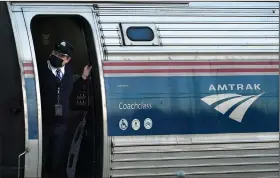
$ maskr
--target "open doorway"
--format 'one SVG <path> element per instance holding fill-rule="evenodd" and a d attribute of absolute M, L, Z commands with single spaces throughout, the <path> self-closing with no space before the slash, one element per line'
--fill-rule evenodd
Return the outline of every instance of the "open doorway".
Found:
<path fill-rule="evenodd" d="M 45 64 L 55 44 L 60 40 L 66 40 L 74 46 L 74 51 L 70 65 L 72 64 L 74 79 L 80 76 L 85 65 L 89 63 L 93 66 L 88 87 L 88 101 L 92 107 L 89 110 L 86 119 L 86 125 L 84 130 L 77 164 L 75 177 L 102 177 L 102 140 L 103 131 L 102 114 L 102 105 L 99 74 L 96 53 L 93 41 L 93 37 L 91 28 L 88 22 L 80 16 L 68 15 L 36 15 L 31 22 L 31 31 L 33 39 L 39 76 L 40 76 L 40 67 Z M 83 116 L 82 115 L 84 111 L 78 109 L 70 111 L 69 118 L 69 122 L 67 122 L 68 131 L 67 144 L 69 146 L 67 150 L 69 150 L 74 135 L 77 127 L 81 121 Z M 65 170 L 67 165 L 67 160 L 65 160 Z M 47 118 L 42 118 L 43 123 Z M 41 92 L 41 96 L 45 93 Z M 44 107 L 42 103 L 42 108 Z"/>

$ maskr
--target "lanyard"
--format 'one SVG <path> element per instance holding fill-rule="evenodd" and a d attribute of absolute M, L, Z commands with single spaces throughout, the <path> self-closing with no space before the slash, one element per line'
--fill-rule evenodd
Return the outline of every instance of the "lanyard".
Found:
<path fill-rule="evenodd" d="M 62 86 L 61 82 L 57 80 L 57 104 L 60 104 L 60 98 L 61 86 Z"/>

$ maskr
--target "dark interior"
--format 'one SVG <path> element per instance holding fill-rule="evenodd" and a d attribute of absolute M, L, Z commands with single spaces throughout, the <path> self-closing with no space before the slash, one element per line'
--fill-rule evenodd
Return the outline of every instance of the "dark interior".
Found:
<path fill-rule="evenodd" d="M 47 60 L 54 46 L 54 44 L 63 39 L 69 41 L 74 46 L 75 50 L 70 63 L 73 67 L 75 77 L 76 76 L 80 76 L 85 65 L 89 63 L 93 66 L 90 81 L 89 90 L 90 102 L 92 106 L 87 117 L 86 129 L 84 133 L 79 155 L 76 172 L 76 177 L 83 177 L 87 178 L 92 177 L 101 177 L 102 169 L 102 137 L 103 133 L 102 128 L 102 111 L 101 94 L 98 68 L 96 55 L 91 27 L 86 20 L 79 16 L 57 15 L 53 16 L 41 15 L 33 17 L 31 24 L 32 35 L 34 43 L 36 58 L 38 66 L 42 65 L 42 62 Z M 70 145 L 74 134 L 78 125 L 82 118 L 83 111 L 79 110 L 71 111 L 71 116 L 69 119 L 68 127 L 71 133 L 69 136 L 69 147 Z"/>
<path fill-rule="evenodd" d="M 13 31 L 7 7 L 6 2 L 0 2 L 0 23 L 1 21 L 0 30 L 0 81 L 1 85 L 0 90 L 0 155 L 0 178 L 12 178 L 17 177 L 18 171 L 18 155 L 25 151 L 25 132 L 24 113 L 22 95 L 22 89 L 20 71 L 17 54 Z M 20 167 L 22 176 L 24 169 L 24 155 L 21 159 L 21 163 Z"/>

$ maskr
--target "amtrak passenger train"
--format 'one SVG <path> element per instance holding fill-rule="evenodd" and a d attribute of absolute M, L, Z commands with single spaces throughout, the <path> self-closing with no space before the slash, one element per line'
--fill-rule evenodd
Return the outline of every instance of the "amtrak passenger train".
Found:
<path fill-rule="evenodd" d="M 72 62 L 74 67 L 75 76 L 81 73 L 83 66 L 90 62 L 93 67 L 90 81 L 77 96 L 76 109 L 71 112 L 69 128 L 69 157 L 66 168 L 69 178 L 79 177 L 94 178 L 174 178 L 179 175 L 188 178 L 216 178 L 223 177 L 254 178 L 279 177 L 279 14 L 279 2 L 188 2 L 183 3 L 138 1 L 133 3 L 113 1 L 109 3 L 101 2 L 75 2 L 53 3 L 27 2 L 0 2 L 0 84 L 0 178 L 41 178 L 42 162 L 42 135 L 41 96 L 38 75 L 38 68 L 50 53 L 57 39 L 64 38 L 76 47 Z M 89 114 L 83 119 L 85 110 Z"/>

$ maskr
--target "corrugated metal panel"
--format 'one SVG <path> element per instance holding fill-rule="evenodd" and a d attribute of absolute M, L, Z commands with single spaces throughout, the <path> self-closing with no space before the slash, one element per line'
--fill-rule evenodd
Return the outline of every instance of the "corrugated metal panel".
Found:
<path fill-rule="evenodd" d="M 189 4 L 180 5 L 176 4 L 163 5 L 105 4 L 101 5 L 97 8 L 98 20 L 103 47 L 107 55 L 106 60 L 233 60 L 278 60 L 279 14 L 278 3 L 250 2 L 194 2 Z M 165 136 L 112 137 L 110 172 L 111 177 L 172 177 L 176 177 L 176 173 L 181 170 L 185 172 L 188 177 L 198 178 L 239 177 L 253 178 L 262 177 L 278 177 L 279 138 L 277 133 L 268 134 L 258 133 L 254 134 L 197 135 Z M 123 46 L 119 23 L 153 23 L 157 26 L 158 34 L 161 42 L 161 46 Z"/>
<path fill-rule="evenodd" d="M 249 177 L 253 178 L 262 177 L 277 177 L 279 169 L 278 165 L 279 147 L 277 134 L 228 134 L 228 135 L 174 136 L 140 137 L 114 137 L 111 159 L 111 177 L 156 177 L 160 176 L 175 177 L 178 171 L 184 171 L 188 177 Z"/>
<path fill-rule="evenodd" d="M 118 60 L 119 56 L 126 57 L 130 57 L 130 54 L 141 53 L 145 52 L 146 55 L 166 53 L 170 55 L 177 53 L 200 53 L 195 56 L 200 56 L 204 53 L 227 53 L 227 55 L 232 55 L 232 53 L 278 53 L 279 36 L 278 32 L 279 28 L 279 11 L 277 2 L 263 3 L 265 2 L 250 2 L 246 3 L 236 2 L 235 3 L 229 2 L 191 2 L 190 4 L 150 5 L 140 4 L 142 5 L 135 5 L 131 4 L 127 5 L 100 5 L 97 10 L 99 25 L 100 23 L 100 32 L 104 38 L 103 45 L 108 55 L 108 60 Z M 120 30 L 120 23 L 141 23 L 145 24 L 150 23 L 155 24 L 157 28 L 157 34 L 161 42 L 161 46 L 123 46 L 122 38 Z M 144 60 L 148 60 L 147 56 Z"/>

